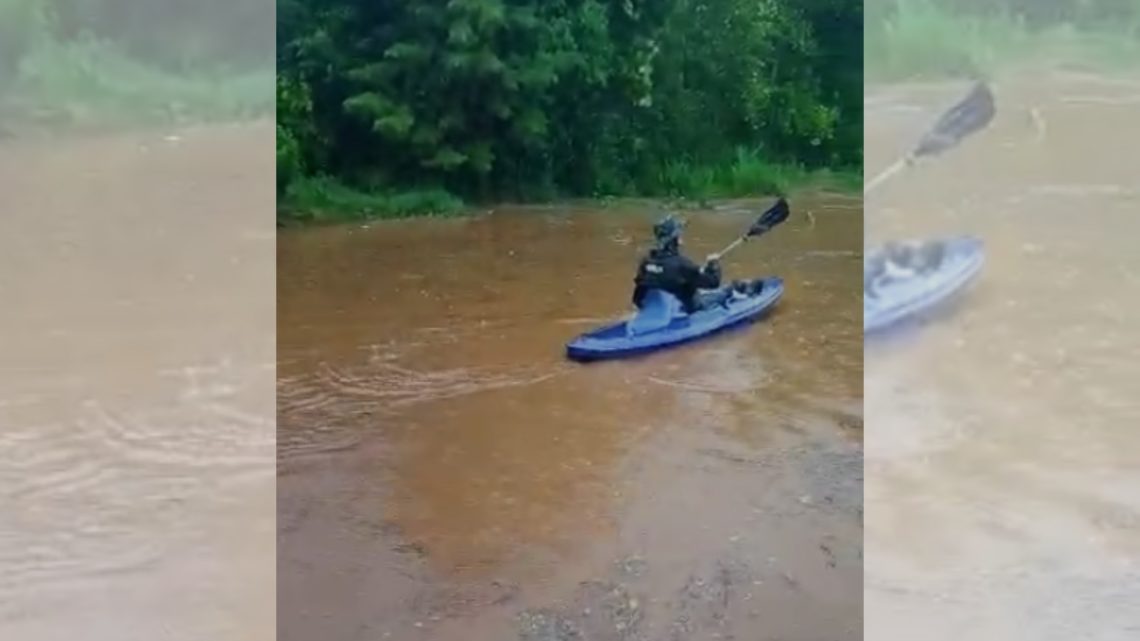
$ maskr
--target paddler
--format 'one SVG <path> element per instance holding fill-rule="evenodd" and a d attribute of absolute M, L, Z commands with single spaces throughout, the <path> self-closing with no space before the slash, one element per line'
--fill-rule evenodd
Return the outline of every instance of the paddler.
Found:
<path fill-rule="evenodd" d="M 639 262 L 632 301 L 639 309 L 647 291 L 654 289 L 664 291 L 678 298 L 686 312 L 691 313 L 725 302 L 733 290 L 720 290 L 722 277 L 719 254 L 712 254 L 707 257 L 704 265 L 700 267 L 681 253 L 682 237 L 684 223 L 673 215 L 669 214 L 656 223 L 653 228 L 656 246 Z M 744 294 L 754 294 L 762 284 L 758 281 L 754 283 L 734 283 L 733 289 Z"/>

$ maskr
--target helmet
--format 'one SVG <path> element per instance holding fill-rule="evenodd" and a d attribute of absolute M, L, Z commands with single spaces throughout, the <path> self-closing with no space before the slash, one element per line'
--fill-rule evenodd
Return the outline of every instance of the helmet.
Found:
<path fill-rule="evenodd" d="M 667 245 L 679 239 L 684 227 L 684 222 L 675 217 L 673 214 L 669 214 L 656 223 L 653 228 L 653 232 L 658 245 L 663 246 Z"/>

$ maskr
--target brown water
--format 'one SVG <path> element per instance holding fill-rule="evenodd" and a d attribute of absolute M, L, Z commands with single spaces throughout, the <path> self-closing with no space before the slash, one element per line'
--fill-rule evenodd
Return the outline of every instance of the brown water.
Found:
<path fill-rule="evenodd" d="M 35 142 L 0 141 L 0 510 L 0 639 L 44 641 L 265 640 L 274 639 L 274 470 L 273 128 L 264 124 L 160 133 Z"/>
<path fill-rule="evenodd" d="M 1135 150 L 1140 148 L 1140 80 L 1115 80 L 1057 73 L 995 83 L 999 115 L 993 127 L 937 162 L 915 170 L 876 193 L 869 205 L 868 228 L 872 241 L 972 232 L 987 243 L 987 264 L 975 288 L 954 307 L 916 331 L 888 341 L 868 342 L 866 356 L 867 474 L 867 638 L 875 640 L 1123 640 L 1140 638 L 1140 410 L 1138 401 L 1140 288 L 1140 191 Z M 869 92 L 866 133 L 869 176 L 910 145 L 933 118 L 965 90 L 962 86 L 880 88 Z"/>
<path fill-rule="evenodd" d="M 441 641 L 699 639 L 858 639 L 862 629 L 861 211 L 858 199 L 804 197 L 793 201 L 793 219 L 763 240 L 738 250 L 725 264 L 731 278 L 780 274 L 789 286 L 777 311 L 765 323 L 644 359 L 582 367 L 563 361 L 563 345 L 574 335 L 627 311 L 633 269 L 652 218 L 645 209 L 509 208 L 467 220 L 425 220 L 283 233 L 279 239 L 279 627 L 282 640 L 428 639 Z M 699 257 L 722 246 L 747 226 L 749 215 L 733 204 L 690 216 L 689 253 Z"/>

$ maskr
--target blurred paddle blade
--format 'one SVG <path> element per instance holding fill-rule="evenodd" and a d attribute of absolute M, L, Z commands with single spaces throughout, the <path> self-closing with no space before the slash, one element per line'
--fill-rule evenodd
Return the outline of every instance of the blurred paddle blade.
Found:
<path fill-rule="evenodd" d="M 988 126 L 996 113 L 996 106 L 993 93 L 985 82 L 978 82 L 967 96 L 948 111 L 936 122 L 932 130 L 925 135 L 912 154 L 913 159 L 937 155 L 957 145 L 966 137 Z"/>

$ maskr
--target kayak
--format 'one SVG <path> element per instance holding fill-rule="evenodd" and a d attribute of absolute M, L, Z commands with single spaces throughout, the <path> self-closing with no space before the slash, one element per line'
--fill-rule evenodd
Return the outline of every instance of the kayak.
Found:
<path fill-rule="evenodd" d="M 971 282 L 984 265 L 984 244 L 977 238 L 964 236 L 939 240 L 903 243 L 892 243 L 868 253 L 865 259 L 864 284 L 864 334 L 881 331 L 932 310 L 951 299 Z"/>
<path fill-rule="evenodd" d="M 634 356 L 686 343 L 709 336 L 723 330 L 757 320 L 774 306 L 785 292 L 783 278 L 765 278 L 759 292 L 748 294 L 734 293 L 722 302 L 688 315 L 676 297 L 660 291 L 650 291 L 643 302 L 640 310 L 627 319 L 604 326 L 576 337 L 566 345 L 567 357 L 577 361 L 593 361 Z"/>

